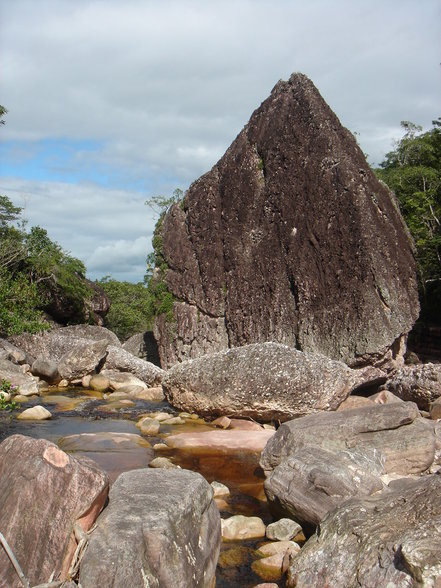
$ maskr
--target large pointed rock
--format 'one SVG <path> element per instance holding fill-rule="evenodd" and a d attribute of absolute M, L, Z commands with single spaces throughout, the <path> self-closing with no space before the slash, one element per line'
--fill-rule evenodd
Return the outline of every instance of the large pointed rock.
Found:
<path fill-rule="evenodd" d="M 75 524 L 85 532 L 90 529 L 103 506 L 107 497 L 109 481 L 107 475 L 91 460 L 77 459 L 67 454 L 52 443 L 42 439 L 36 440 L 20 435 L 13 435 L 0 444 L 0 530 L 6 539 L 31 586 L 47 582 L 52 573 L 65 580 L 77 545 L 74 530 Z M 4 549 L 0 547 L 0 587 L 21 588 L 22 584 Z"/>
<path fill-rule="evenodd" d="M 351 366 L 401 358 L 405 338 L 419 313 L 415 269 L 411 242 L 394 198 L 385 186 L 376 179 L 351 133 L 344 128 L 309 79 L 297 73 L 286 82 L 277 83 L 268 99 L 264 101 L 218 163 L 190 187 L 182 205 L 171 207 L 162 225 L 162 253 L 168 266 L 165 281 L 175 298 L 173 322 L 161 315 L 157 320 L 155 330 L 163 367 L 168 367 L 177 361 L 255 342 L 275 341 L 340 360 Z"/>

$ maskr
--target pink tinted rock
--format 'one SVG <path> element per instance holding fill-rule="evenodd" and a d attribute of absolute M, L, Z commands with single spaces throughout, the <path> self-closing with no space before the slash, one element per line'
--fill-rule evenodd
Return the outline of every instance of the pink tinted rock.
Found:
<path fill-rule="evenodd" d="M 243 430 L 250 430 L 258 431 L 262 430 L 262 425 L 256 422 L 242 419 L 234 419 L 234 418 L 230 420 L 230 429 Z"/>
<path fill-rule="evenodd" d="M 239 450 L 260 453 L 263 449 L 268 441 L 275 433 L 275 431 L 262 429 L 258 431 L 240 430 L 218 430 L 190 433 L 183 433 L 167 437 L 165 441 L 169 447 L 190 450 L 219 451 L 224 453 L 233 452 Z"/>
<path fill-rule="evenodd" d="M 47 582 L 53 571 L 65 579 L 77 544 L 72 530 L 76 522 L 85 532 L 90 528 L 104 505 L 108 492 L 108 477 L 93 461 L 71 457 L 49 441 L 41 439 L 37 440 L 20 435 L 13 435 L 0 444 L 0 528 L 31 585 Z M 0 586 L 18 588 L 22 585 L 5 551 L 0 549 Z"/>
<path fill-rule="evenodd" d="M 373 406 L 373 401 L 368 398 L 363 397 L 353 395 L 355 396 L 350 396 L 344 400 L 338 408 L 337 411 L 352 410 L 350 409 L 358 408 L 364 406 Z"/>

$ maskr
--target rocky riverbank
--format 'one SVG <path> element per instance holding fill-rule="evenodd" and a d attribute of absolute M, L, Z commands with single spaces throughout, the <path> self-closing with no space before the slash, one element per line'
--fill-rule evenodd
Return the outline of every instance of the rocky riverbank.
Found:
<path fill-rule="evenodd" d="M 438 486 L 441 450 L 438 399 L 441 394 L 440 364 L 409 365 L 389 374 L 370 368 L 355 370 L 316 354 L 305 353 L 274 343 L 247 346 L 194 360 L 164 371 L 124 350 L 113 334 L 100 327 L 63 327 L 42 335 L 27 335 L 1 342 L 0 376 L 16 385 L 15 402 L 29 408 L 16 410 L 7 425 L 11 433 L 35 427 L 42 414 L 31 412 L 29 421 L 16 420 L 39 405 L 50 419 L 87 417 L 89 432 L 55 436 L 56 444 L 20 435 L 8 436 L 1 445 L 0 485 L 0 529 L 31 586 L 47 582 L 53 571 L 55 580 L 85 585 L 122 586 L 122 579 L 130 576 L 131 586 L 173 586 L 213 586 L 217 564 L 218 586 L 257 586 L 260 580 L 278 586 L 338 585 L 353 586 L 363 573 L 365 585 L 434 586 L 439 575 L 441 502 Z M 113 416 L 131 418 L 138 432 L 93 431 L 93 425 Z M 22 586 L 19 576 L 3 546 L 0 554 L 1 586 Z M 360 528 L 360 542 L 341 539 L 355 527 Z M 90 530 L 107 497 L 110 476 L 112 490 L 94 531 Z M 110 464 L 117 454 L 125 456 L 118 472 Z M 291 525 L 292 531 L 273 530 L 272 524 L 280 519 L 280 528 Z M 240 483 L 241 503 L 234 480 L 247 473 Z M 77 503 L 83 494 L 93 503 Z M 98 488 L 81 487 L 88 480 Z M 260 459 L 261 473 L 254 477 Z M 39 544 L 38 551 L 25 546 Z"/>

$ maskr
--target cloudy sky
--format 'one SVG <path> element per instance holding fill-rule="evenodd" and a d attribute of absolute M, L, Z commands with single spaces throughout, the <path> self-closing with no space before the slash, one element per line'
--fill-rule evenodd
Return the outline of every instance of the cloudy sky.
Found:
<path fill-rule="evenodd" d="M 432 120 L 441 116 L 441 1 L 435 0 L 153 0 L 3 0 L 0 4 L 0 103 L 8 109 L 5 126 L 0 128 L 0 193 L 8 195 L 15 204 L 23 206 L 30 226 L 40 225 L 65 249 L 85 262 L 92 280 L 109 274 L 119 280 L 142 281 L 155 220 L 153 213 L 143 202 L 151 196 L 170 193 L 177 187 L 185 189 L 217 161 L 279 79 L 287 79 L 294 70 L 308 74 L 345 126 L 355 133 L 371 164 L 378 164 L 401 133 L 400 120 L 409 120 L 430 129 Z"/>

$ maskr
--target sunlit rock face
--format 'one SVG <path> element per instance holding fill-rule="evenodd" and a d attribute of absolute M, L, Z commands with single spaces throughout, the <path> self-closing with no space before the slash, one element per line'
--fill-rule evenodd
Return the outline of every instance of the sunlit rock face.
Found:
<path fill-rule="evenodd" d="M 173 205 L 165 218 L 162 229 L 163 253 L 167 263 L 166 282 L 175 299 L 173 322 L 159 316 L 156 322 L 156 333 L 163 368 L 179 361 L 250 343 L 274 341 L 305 351 L 318 352 L 353 366 L 397 360 L 402 355 L 405 339 L 419 312 L 412 244 L 393 195 L 377 180 L 351 133 L 343 127 L 310 80 L 302 74 L 293 74 L 288 81 L 279 81 L 269 96 L 253 114 L 247 124 L 217 164 L 190 187 L 182 204 Z"/>

